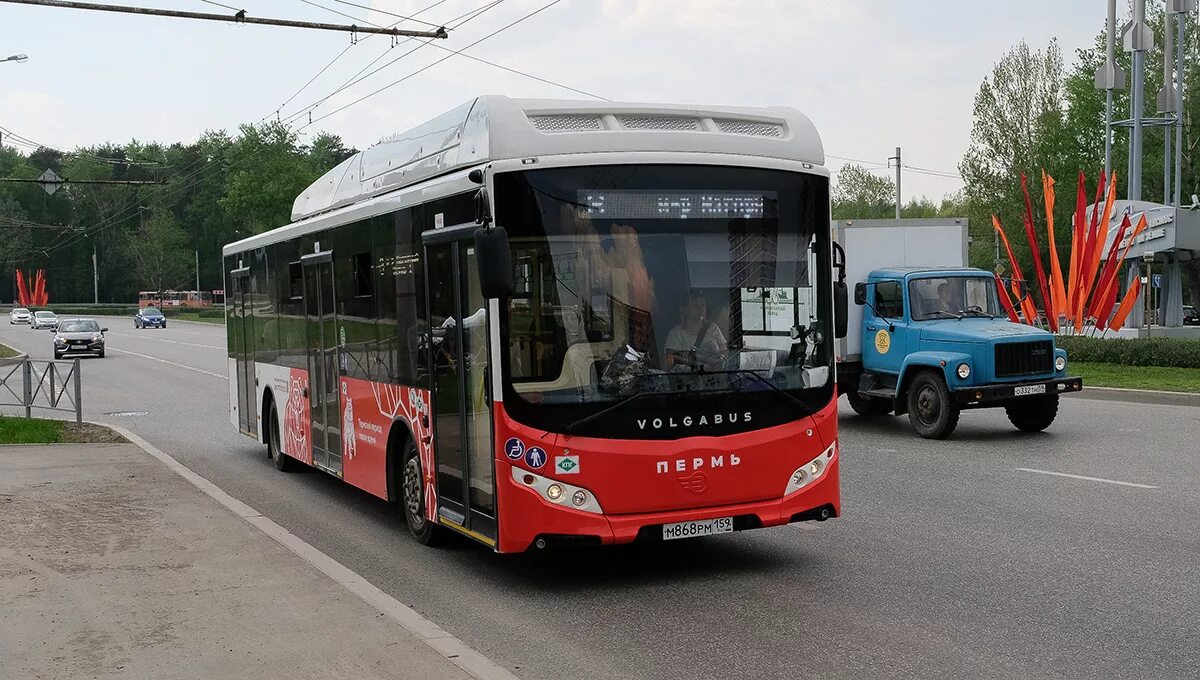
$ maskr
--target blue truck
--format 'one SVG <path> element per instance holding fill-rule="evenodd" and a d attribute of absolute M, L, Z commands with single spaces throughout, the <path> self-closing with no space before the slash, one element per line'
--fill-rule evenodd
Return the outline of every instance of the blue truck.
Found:
<path fill-rule="evenodd" d="M 834 223 L 835 238 L 844 255 L 847 283 L 853 290 L 853 304 L 848 306 L 847 334 L 838 344 L 838 385 L 856 414 L 869 417 L 906 414 L 917 433 L 926 438 L 943 439 L 954 433 L 962 410 L 1003 406 L 1012 425 L 1025 432 L 1040 432 L 1052 424 L 1057 414 L 1060 394 L 1082 390 L 1082 379 L 1069 375 L 1066 351 L 1056 347 L 1055 336 L 1041 329 L 1011 322 L 1001 304 L 994 274 L 967 266 L 968 229 L 966 219 L 848 220 Z"/>

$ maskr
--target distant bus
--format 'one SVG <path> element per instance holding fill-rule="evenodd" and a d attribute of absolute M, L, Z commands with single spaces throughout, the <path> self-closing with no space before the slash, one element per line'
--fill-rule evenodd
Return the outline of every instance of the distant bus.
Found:
<path fill-rule="evenodd" d="M 206 291 L 179 291 L 167 290 L 160 295 L 158 291 L 142 291 L 138 293 L 139 299 L 139 307 L 182 307 L 186 308 L 197 307 L 211 307 L 213 303 L 213 294 Z"/>
<path fill-rule="evenodd" d="M 820 139 L 808 118 L 787 108 L 705 108 L 483 97 L 354 156 L 316 181 L 294 201 L 291 224 L 224 246 L 230 416 L 238 430 L 264 443 L 279 469 L 312 466 L 395 505 L 414 538 L 426 544 L 448 529 L 505 553 L 559 546 L 681 539 L 836 517 L 840 509 L 829 181 Z"/>

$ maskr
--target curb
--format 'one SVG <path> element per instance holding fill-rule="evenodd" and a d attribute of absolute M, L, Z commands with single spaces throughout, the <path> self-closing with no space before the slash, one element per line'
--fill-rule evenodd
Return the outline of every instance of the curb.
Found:
<path fill-rule="evenodd" d="M 234 498 L 213 483 L 193 471 L 126 428 L 105 423 L 84 421 L 107 427 L 120 434 L 204 493 L 247 522 L 309 563 L 331 579 L 415 636 L 448 661 L 477 680 L 520 680 L 517 676 L 469 646 L 433 622 L 376 587 L 359 575 L 241 501 Z"/>
<path fill-rule="evenodd" d="M 1090 387 L 1085 385 L 1084 390 L 1068 394 L 1070 398 L 1076 398 L 1109 401 L 1116 401 L 1164 405 L 1200 407 L 1200 393 L 1157 391 L 1122 388 Z"/>

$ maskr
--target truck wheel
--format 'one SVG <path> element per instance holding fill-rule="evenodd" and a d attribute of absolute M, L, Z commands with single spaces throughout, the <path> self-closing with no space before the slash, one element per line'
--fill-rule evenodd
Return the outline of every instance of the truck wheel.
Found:
<path fill-rule="evenodd" d="M 277 470 L 284 472 L 291 472 L 297 469 L 297 461 L 283 452 L 280 445 L 281 438 L 278 417 L 276 407 L 272 405 L 269 417 L 268 432 L 268 452 Z"/>
<path fill-rule="evenodd" d="M 421 459 L 415 443 L 409 439 L 402 450 L 401 493 L 400 506 L 410 533 L 420 544 L 434 545 L 440 537 L 439 527 L 425 517 L 424 483 Z"/>
<path fill-rule="evenodd" d="M 1010 402 L 1005 405 L 1006 412 L 1011 423 L 1020 430 L 1024 432 L 1039 432 L 1044 430 L 1052 424 L 1056 417 L 1059 403 L 1059 395 L 1054 394 L 1034 397 L 1021 398 Z"/>
<path fill-rule="evenodd" d="M 858 415 L 866 417 L 876 417 L 888 415 L 894 409 L 891 400 L 881 398 L 865 397 L 860 395 L 856 392 L 847 392 L 847 396 L 850 406 Z"/>
<path fill-rule="evenodd" d="M 907 399 L 910 423 L 921 437 L 932 439 L 946 439 L 956 428 L 961 411 L 952 403 L 949 391 L 942 377 L 930 371 L 922 371 L 914 379 L 908 390 Z"/>

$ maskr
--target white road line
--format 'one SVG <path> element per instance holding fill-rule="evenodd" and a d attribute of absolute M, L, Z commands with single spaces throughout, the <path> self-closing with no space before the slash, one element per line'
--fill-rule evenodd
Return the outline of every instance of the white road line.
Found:
<path fill-rule="evenodd" d="M 170 340 L 159 338 L 150 338 L 149 341 L 191 346 L 211 349 L 224 350 L 227 348 L 223 346 L 217 346 Z M 132 335 L 123 337 L 130 337 L 142 339 L 142 336 Z"/>
<path fill-rule="evenodd" d="M 1145 489 L 1156 489 L 1161 488 L 1157 486 L 1128 482 L 1114 480 L 1066 473 L 1018 467 L 1020 468 L 1014 468 L 1019 471 L 1064 477 L 1088 481 L 1092 481 L 1112 484 Z"/>
<path fill-rule="evenodd" d="M 113 351 L 131 355 L 150 360 L 197 372 L 225 380 L 228 378 L 224 375 L 189 366 L 139 353 L 108 347 L 106 351 Z"/>
<path fill-rule="evenodd" d="M 312 565 L 327 576 L 417 637 L 434 650 L 477 680 L 519 680 L 514 674 L 470 647 L 435 623 L 373 585 L 361 576 L 241 501 L 128 430 L 118 426 L 100 423 L 115 430 L 219 503 Z"/>

